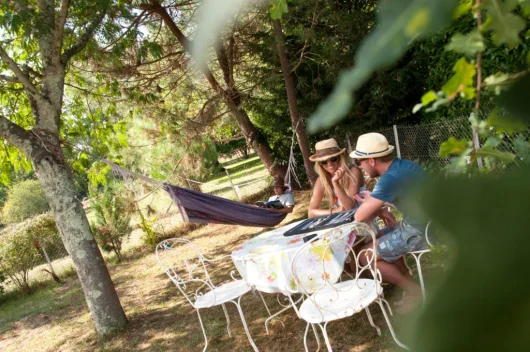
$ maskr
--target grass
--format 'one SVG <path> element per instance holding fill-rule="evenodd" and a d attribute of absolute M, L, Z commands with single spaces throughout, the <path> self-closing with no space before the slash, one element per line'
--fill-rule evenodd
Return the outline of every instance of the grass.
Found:
<path fill-rule="evenodd" d="M 71 277 L 62 285 L 51 285 L 31 295 L 0 304 L 0 351 L 52 351 L 61 350 L 84 351 L 201 351 L 203 344 L 202 335 L 196 313 L 159 267 L 153 252 L 140 247 L 128 249 L 122 263 L 109 264 L 109 269 L 122 305 L 129 320 L 129 328 L 103 341 L 98 339 L 77 277 Z M 248 293 L 242 300 L 243 309 L 252 335 L 260 350 L 287 352 L 302 349 L 305 323 L 298 319 L 291 309 L 271 324 L 271 336 L 265 333 L 264 324 L 266 312 L 257 296 Z M 364 313 L 329 324 L 331 342 L 336 351 L 390 351 L 395 347 L 379 310 L 374 306 L 371 311 L 375 321 L 382 329 L 383 334 L 380 338 L 369 324 Z M 268 229 L 212 224 L 189 229 L 185 236 L 199 245 L 207 256 L 214 257 L 229 254 L 233 247 Z M 201 311 L 209 339 L 210 351 L 236 350 L 241 352 L 251 350 L 234 306 L 229 304 L 228 309 L 232 324 L 233 337 L 228 337 L 222 308 L 216 307 Z M 294 213 L 289 215 L 280 226 L 306 216 L 310 192 L 297 192 L 295 196 L 297 203 Z M 229 259 L 213 269 L 212 274 L 217 282 L 229 279 L 229 272 L 235 268 Z M 272 311 L 280 310 L 275 295 L 265 294 L 265 298 Z M 386 296 L 391 300 L 400 294 L 398 290 L 390 289 Z M 394 320 L 395 327 L 402 333 L 400 317 Z M 316 345 L 310 336 L 310 348 L 314 350 Z"/>
<path fill-rule="evenodd" d="M 31 295 L 16 297 L 12 294 L 0 303 L 0 351 L 6 351 L 154 351 L 200 351 L 203 347 L 203 339 L 196 313 L 161 270 L 152 251 L 142 247 L 139 238 L 140 230 L 136 230 L 124 248 L 124 260 L 119 264 L 110 256 L 105 256 L 108 267 L 123 308 L 129 320 L 128 328 L 104 340 L 99 340 L 77 276 L 66 276 L 62 285 L 53 283 L 41 288 Z M 257 296 L 248 293 L 242 300 L 243 309 L 251 333 L 260 351 L 288 352 L 302 350 L 305 323 L 296 317 L 292 310 L 287 311 L 269 325 L 272 334 L 266 335 L 264 327 L 266 312 Z M 185 237 L 198 244 L 208 258 L 231 254 L 232 248 L 269 229 L 210 224 L 205 226 L 188 225 L 179 227 L 179 215 L 158 221 L 167 223 L 165 237 Z M 384 333 L 380 337 L 369 324 L 364 313 L 329 324 L 328 330 L 334 351 L 394 351 L 395 346 L 379 309 L 374 306 L 371 310 L 375 322 Z M 235 350 L 239 352 L 252 351 L 234 306 L 227 306 L 231 320 L 233 337 L 227 335 L 224 314 L 220 306 L 200 311 L 209 337 L 209 351 Z M 305 218 L 311 192 L 295 192 L 296 205 L 293 212 L 278 226 L 284 226 L 290 222 Z M 212 269 L 211 273 L 216 283 L 231 279 L 229 273 L 235 268 L 229 258 Z M 244 200 L 247 202 L 264 199 L 271 193 L 269 189 L 255 187 Z M 394 317 L 393 322 L 399 336 L 406 340 L 406 325 L 402 317 Z M 265 299 L 273 312 L 280 310 L 276 295 L 264 294 Z M 391 302 L 399 297 L 400 291 L 388 286 L 384 293 Z M 256 170 L 253 165 L 254 172 L 240 172 L 237 180 L 256 178 Z M 309 339 L 311 351 L 317 349 L 312 334 Z M 431 269 L 427 262 L 424 268 L 427 272 Z M 156 197 L 150 201 L 156 203 Z"/>

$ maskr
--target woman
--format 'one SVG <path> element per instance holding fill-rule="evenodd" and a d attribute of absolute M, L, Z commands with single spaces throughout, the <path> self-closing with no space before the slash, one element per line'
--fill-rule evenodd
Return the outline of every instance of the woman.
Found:
<path fill-rule="evenodd" d="M 309 207 L 308 218 L 331 214 L 342 211 L 352 209 L 358 206 L 355 197 L 364 183 L 361 171 L 356 167 L 348 167 L 344 153 L 346 150 L 338 147 L 337 141 L 333 138 L 316 143 L 315 147 L 316 151 L 309 159 L 315 162 L 315 170 L 319 176 L 314 186 L 313 192 Z M 325 196 L 329 205 L 329 209 L 322 209 L 322 202 Z"/>

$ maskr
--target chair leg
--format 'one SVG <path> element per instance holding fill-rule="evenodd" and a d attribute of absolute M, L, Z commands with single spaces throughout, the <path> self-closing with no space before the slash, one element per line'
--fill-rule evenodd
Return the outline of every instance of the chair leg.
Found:
<path fill-rule="evenodd" d="M 374 324 L 371 314 L 368 307 L 365 308 L 365 309 L 370 325 L 375 328 L 379 336 L 381 335 L 381 331 L 379 327 L 378 326 Z"/>
<path fill-rule="evenodd" d="M 323 326 L 320 324 L 317 325 L 321 328 L 324 338 L 327 348 L 328 352 L 332 352 L 333 351 L 331 347 L 329 339 L 327 334 L 326 327 L 327 329 L 327 324 L 326 322 Z"/>
<path fill-rule="evenodd" d="M 299 317 L 298 310 L 296 304 L 297 304 L 301 301 L 302 297 L 298 300 L 294 302 L 291 295 L 287 295 L 290 301 L 290 305 L 285 307 L 276 313 L 272 315 L 271 315 L 267 318 L 265 322 L 265 326 L 267 334 L 269 334 L 268 323 L 273 319 L 282 313 L 291 308 L 293 308 L 295 311 L 298 317 Z M 280 319 L 280 323 L 284 326 L 283 321 L 282 323 Z"/>
<path fill-rule="evenodd" d="M 222 304 L 222 306 L 227 322 L 227 326 L 228 336 L 230 337 L 232 336 L 230 328 L 230 320 L 225 304 Z"/>
<path fill-rule="evenodd" d="M 316 352 L 320 351 L 321 343 L 320 345 L 320 340 L 316 329 L 314 324 L 311 324 L 313 330 L 317 343 L 317 350 Z"/>
<path fill-rule="evenodd" d="M 207 350 L 208 342 L 204 326 L 203 325 L 203 324 L 199 310 L 200 309 L 196 309 L 197 313 L 200 323 L 201 327 L 204 337 L 205 341 L 205 345 L 203 351 L 204 352 Z"/>
<path fill-rule="evenodd" d="M 267 304 L 264 299 L 261 292 L 259 291 L 257 291 L 267 311 L 269 315 L 270 318 L 271 314 L 271 313 L 269 309 Z"/>
<path fill-rule="evenodd" d="M 380 299 L 375 300 L 379 305 L 382 311 L 387 324 L 393 338 L 397 345 L 398 345 L 404 349 L 410 351 L 409 347 L 399 341 L 397 337 L 390 321 L 386 311 L 382 302 Z"/>
<path fill-rule="evenodd" d="M 300 318 L 300 316 L 297 305 L 298 304 L 303 300 L 303 295 L 295 302 L 290 294 L 288 297 L 290 301 L 292 306 L 296 313 L 298 318 Z"/>
<path fill-rule="evenodd" d="M 410 275 L 413 276 L 413 271 L 411 267 L 409 266 L 406 255 L 404 255 L 403 258 L 404 263 L 408 270 Z M 412 253 L 407 253 L 410 254 L 412 255 Z"/>
<path fill-rule="evenodd" d="M 306 326 L 306 330 L 305 328 L 303 343 L 304 341 L 305 352 L 309 352 L 309 350 L 307 344 L 307 336 L 310 324 L 311 323 L 307 323 Z"/>
<path fill-rule="evenodd" d="M 271 315 L 266 319 L 265 324 L 266 331 L 267 335 L 269 334 L 268 323 L 273 319 L 282 313 L 291 308 L 291 306 L 289 306 L 287 307 L 282 309 L 276 313 L 272 315 Z M 283 322 L 280 319 L 280 323 L 284 326 Z"/>
<path fill-rule="evenodd" d="M 425 304 L 426 300 L 426 292 L 424 282 L 421 265 L 421 256 L 425 253 L 419 253 L 416 257 L 416 254 L 412 254 L 414 257 L 416 261 L 418 272 L 418 273 L 423 300 L 423 304 Z"/>
<path fill-rule="evenodd" d="M 249 331 L 243 312 L 240 305 L 241 297 L 243 296 L 240 296 L 237 302 L 233 301 L 230 301 L 235 304 L 239 313 L 243 326 L 247 335 L 249 341 L 255 352 L 259 352 L 259 351 L 252 338 Z"/>

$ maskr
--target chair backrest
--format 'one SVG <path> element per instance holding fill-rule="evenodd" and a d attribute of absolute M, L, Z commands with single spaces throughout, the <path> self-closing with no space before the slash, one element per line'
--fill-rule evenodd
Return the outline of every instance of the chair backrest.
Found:
<path fill-rule="evenodd" d="M 353 259 L 356 263 L 356 272 L 351 275 L 351 279 L 358 280 L 360 275 L 366 271 L 371 272 L 371 278 L 377 280 L 377 285 L 381 285 L 381 277 L 378 271 L 375 256 L 370 254 L 375 252 L 375 233 L 368 224 L 355 222 L 332 229 L 313 239 L 302 246 L 294 256 L 291 263 L 291 269 L 296 289 L 308 296 L 328 287 L 332 287 L 340 278 L 344 267 Z M 372 240 L 372 245 L 355 254 L 352 248 L 354 236 L 356 240 L 363 238 L 368 238 Z M 367 255 L 368 262 L 364 265 L 360 262 L 359 257 Z"/>
<path fill-rule="evenodd" d="M 200 296 L 204 296 L 209 293 L 208 297 L 211 297 L 211 306 L 215 305 L 215 294 L 212 293 L 216 286 L 212 282 L 207 269 L 207 261 L 200 251 L 199 247 L 189 240 L 180 238 L 172 238 L 160 242 L 156 247 L 156 253 L 157 259 L 164 271 L 185 297 L 192 306 Z"/>

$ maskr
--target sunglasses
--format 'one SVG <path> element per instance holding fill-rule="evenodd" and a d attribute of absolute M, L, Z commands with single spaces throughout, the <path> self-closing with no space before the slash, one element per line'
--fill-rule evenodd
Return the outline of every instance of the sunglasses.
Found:
<path fill-rule="evenodd" d="M 330 160 L 332 163 L 336 163 L 339 159 L 339 157 L 337 156 L 333 156 L 335 157 L 332 157 L 326 160 L 322 161 L 321 161 L 318 163 L 322 166 L 328 165 L 327 164 Z"/>

